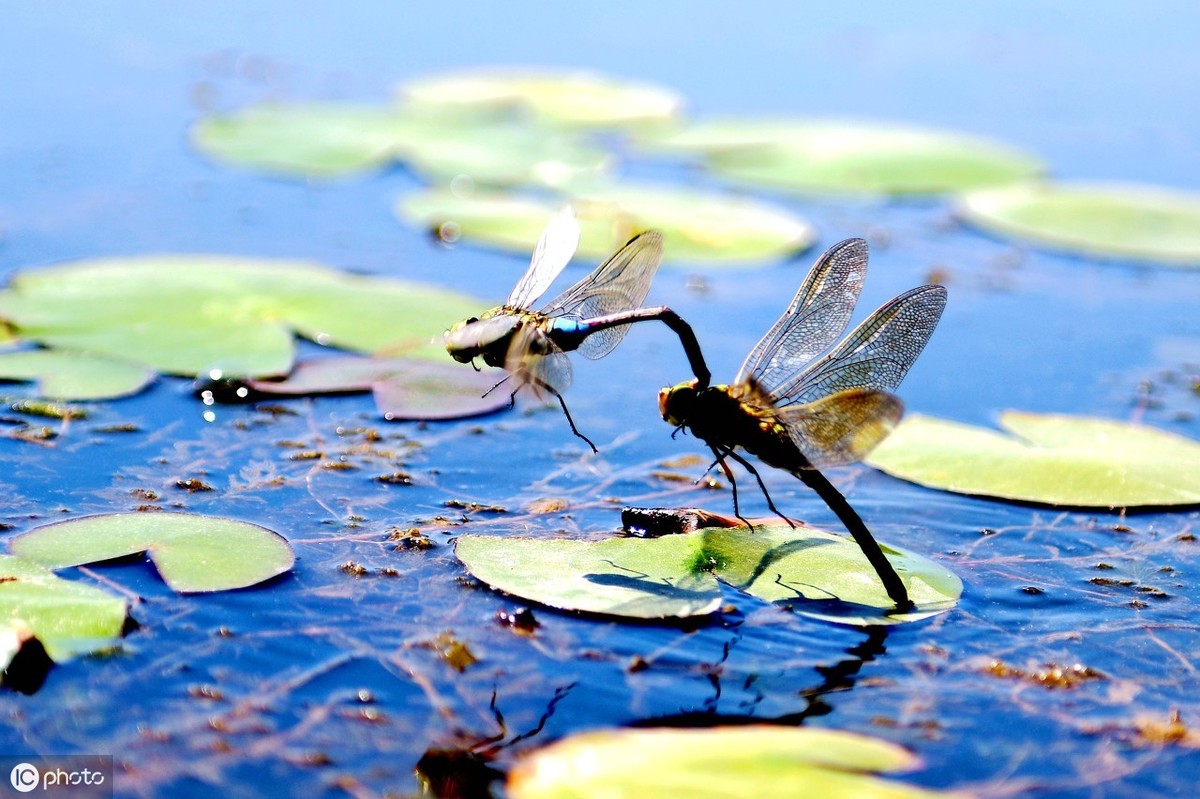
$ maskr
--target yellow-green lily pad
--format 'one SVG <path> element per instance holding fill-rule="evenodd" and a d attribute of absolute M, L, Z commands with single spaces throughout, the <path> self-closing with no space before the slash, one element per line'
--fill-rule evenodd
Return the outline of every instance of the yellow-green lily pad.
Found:
<path fill-rule="evenodd" d="M 144 552 L 149 554 L 163 580 L 174 590 L 182 593 L 223 591 L 251 586 L 290 571 L 294 562 L 294 554 L 286 539 L 271 530 L 239 520 L 185 513 L 136 512 L 98 515 L 44 525 L 10 540 L 9 546 L 14 555 L 54 569 L 108 560 Z"/>
<path fill-rule="evenodd" d="M 0 380 L 25 381 L 37 381 L 39 396 L 50 399 L 79 401 L 110 399 L 131 395 L 145 388 L 155 377 L 154 372 L 142 366 L 111 358 L 70 351 L 37 349 L 0 352 Z"/>
<path fill-rule="evenodd" d="M 797 118 L 790 120 L 715 120 L 684 128 L 647 142 L 653 149 L 702 154 L 708 167 L 716 174 L 736 182 L 802 194 L 934 195 L 1028 179 L 1045 171 L 1041 160 L 1009 145 L 974 136 L 895 123 Z"/>
<path fill-rule="evenodd" d="M 1156 186 L 1078 181 L 1074 182 L 1030 182 L 970 192 L 961 197 L 958 208 L 961 216 L 968 222 L 989 232 L 1040 246 L 1104 258 L 1128 258 L 1175 266 L 1200 267 L 1200 194 Z"/>
<path fill-rule="evenodd" d="M 122 635 L 128 612 L 126 600 L 89 585 L 60 578 L 43 565 L 12 555 L 0 554 L 0 624 L 6 631 L 7 641 L 3 648 L 8 658 L 0 665 L 5 669 L 26 635 L 31 635 L 39 640 L 52 660 L 60 662 L 79 655 L 111 647 Z"/>
<path fill-rule="evenodd" d="M 740 266 L 789 257 L 810 247 L 816 236 L 813 226 L 800 217 L 776 205 L 744 197 L 708 192 L 649 186 L 614 186 L 581 193 L 570 199 L 582 229 L 578 255 L 594 260 L 604 258 L 636 234 L 652 229 L 663 232 L 666 261 L 705 262 Z M 442 237 L 478 242 L 525 255 L 532 250 L 547 222 L 561 206 L 561 201 L 533 198 L 516 194 L 479 192 L 465 198 L 446 191 L 425 191 L 407 195 L 398 202 L 397 211 L 407 221 L 439 232 Z"/>
<path fill-rule="evenodd" d="M 0 317 L 16 327 L 22 338 L 53 348 L 83 351 L 148 366 L 164 373 L 192 376 L 218 368 L 227 378 L 284 375 L 292 368 L 296 333 L 320 343 L 363 352 L 392 351 L 442 360 L 441 335 L 450 325 L 478 310 L 480 301 L 434 286 L 343 272 L 312 262 L 242 258 L 210 255 L 155 255 L 81 261 L 18 272 L 0 296 Z"/>
<path fill-rule="evenodd" d="M 872 566 L 852 539 L 802 525 L 792 529 L 777 519 L 758 520 L 753 531 L 730 519 L 709 513 L 695 532 L 651 538 L 630 537 L 591 541 L 468 534 L 458 537 L 455 553 L 473 575 L 497 590 L 555 608 L 643 619 L 686 618 L 714 613 L 721 603 L 717 580 L 769 602 L 786 603 L 801 615 L 851 625 L 894 624 L 920 620 L 953 608 L 962 592 L 962 584 L 957 576 L 932 561 L 895 547 L 882 547 L 903 581 L 916 607 L 898 614 Z"/>
<path fill-rule="evenodd" d="M 410 118 L 392 107 L 325 103 L 306 104 L 268 104 L 249 107 L 233 113 L 201 119 L 192 127 L 191 140 L 200 151 L 217 160 L 289 176 L 306 177 L 332 177 L 375 169 L 395 160 L 399 145 L 424 130 Z"/>
<path fill-rule="evenodd" d="M 724 799 L 797 796 L 809 796 L 824 799 L 918 799 L 964 795 L 923 788 L 876 775 L 914 769 L 920 761 L 911 753 L 898 745 L 860 734 L 819 728 L 754 725 L 695 729 L 627 729 L 594 731 L 571 736 L 534 752 L 518 761 L 508 777 L 507 795 L 515 799 L 579 799 L 601 796 L 611 799 L 638 799 L 650 796 L 678 796 L 693 799 Z"/>
<path fill-rule="evenodd" d="M 871 465 L 897 477 L 932 488 L 987 497 L 1067 507 L 1116 509 L 1200 504 L 1200 443 L 1153 427 L 1098 418 L 1005 411 L 999 424 L 1012 435 L 951 421 L 911 413 L 865 461 Z"/>
<path fill-rule="evenodd" d="M 493 68 L 427 76 L 401 85 L 400 96 L 405 103 L 428 109 L 453 109 L 487 107 L 517 108 L 528 111 L 540 119 L 566 125 L 606 128 L 659 124 L 678 116 L 683 106 L 682 97 L 672 90 L 648 83 L 623 80 L 593 72 Z"/>

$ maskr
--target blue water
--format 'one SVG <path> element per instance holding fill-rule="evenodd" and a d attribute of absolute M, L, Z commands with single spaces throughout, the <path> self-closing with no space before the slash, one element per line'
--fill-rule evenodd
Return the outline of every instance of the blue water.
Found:
<path fill-rule="evenodd" d="M 820 624 L 729 594 L 738 612 L 699 628 L 609 623 L 536 609 L 538 634 L 522 638 L 494 621 L 513 601 L 463 583 L 448 541 L 459 531 L 604 536 L 617 528 L 619 502 L 729 509 L 728 496 L 653 479 L 661 461 L 702 450 L 692 438 L 673 442 L 653 403 L 658 387 L 687 378 L 687 365 L 670 331 L 640 325 L 613 358 L 576 364 L 571 413 L 602 451 L 592 458 L 553 407 L 443 425 L 383 424 L 366 396 L 296 401 L 282 417 L 244 406 L 222 407 L 211 424 L 181 382 L 163 381 L 146 395 L 102 406 L 46 446 L 0 438 L 0 518 L 18 532 L 49 519 L 134 508 L 138 488 L 156 492 L 163 506 L 244 518 L 283 532 L 298 549 L 295 572 L 253 591 L 177 597 L 141 562 L 66 573 L 128 592 L 138 624 L 118 654 L 58 665 L 36 695 L 0 694 L 0 753 L 114 753 L 120 795 L 226 795 L 414 792 L 414 767 L 428 750 L 474 749 L 503 769 L 521 752 L 578 730 L 654 721 L 778 720 L 866 732 L 907 745 L 925 760 L 912 782 L 997 794 L 1078 797 L 1188 794 L 1198 766 L 1194 752 L 1136 747 L 1124 732 L 1141 716 L 1198 722 L 1195 511 L 1120 517 L 1024 507 L 928 491 L 858 466 L 831 474 L 878 536 L 941 561 L 963 577 L 967 591 L 955 612 L 883 633 Z M 264 8 L 218 1 L 190 8 L 144 2 L 6 7 L 0 37 L 0 271 L 121 252 L 218 252 L 316 259 L 342 267 L 443 283 L 499 303 L 524 268 L 519 259 L 464 247 L 448 253 L 390 216 L 394 197 L 418 184 L 401 170 L 324 186 L 281 181 L 208 164 L 187 147 L 186 128 L 199 114 L 267 99 L 385 99 L 400 79 L 482 63 L 584 66 L 676 87 L 696 114 L 820 113 L 895 119 L 993 136 L 1043 155 L 1060 177 L 1126 179 L 1200 190 L 1195 4 L 1160 2 L 1139 13 L 1121 3 L 894 4 L 658 3 L 645 6 L 449 3 L 427 8 L 301 2 Z M 941 269 L 952 295 L 940 329 L 900 391 L 912 410 L 987 425 L 1005 408 L 1137 418 L 1198 439 L 1200 399 L 1166 385 L 1163 408 L 1139 408 L 1139 384 L 1200 360 L 1200 282 L 1195 274 L 1026 251 L 953 225 L 944 206 L 790 202 L 820 228 L 819 249 L 850 235 L 876 240 L 861 314 Z M 729 379 L 811 263 L 811 252 L 787 264 L 729 273 L 687 264 L 662 270 L 647 302 L 669 304 L 695 327 L 717 381 Z M 1020 669 L 1083 663 L 1106 678 L 1061 691 L 984 673 L 993 659 Z M 805 520 L 838 530 L 834 516 L 787 474 L 765 474 L 776 502 Z M 480 659 L 460 674 L 445 663 L 431 641 L 447 630 Z M 332 471 L 289 458 L 288 441 L 348 458 L 358 470 Z M 427 551 L 395 551 L 389 533 L 420 526 L 437 546 Z M 464 513 L 444 506 L 450 498 L 509 507 L 509 514 Z M 568 511 L 529 515 L 523 506 L 543 497 L 567 500 Z M 373 482 L 398 467 L 414 474 L 413 487 Z M 191 495 L 172 486 L 198 476 L 217 490 Z M 110 422 L 136 422 L 140 433 L 99 433 Z M 1133 586 L 1094 585 L 1094 576 L 1133 580 Z M 338 568 L 351 560 L 369 569 L 357 579 Z"/>

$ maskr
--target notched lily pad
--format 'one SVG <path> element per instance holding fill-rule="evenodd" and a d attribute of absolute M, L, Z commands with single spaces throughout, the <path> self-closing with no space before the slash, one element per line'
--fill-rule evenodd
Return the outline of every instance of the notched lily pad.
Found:
<path fill-rule="evenodd" d="M 0 294 L 0 316 L 16 327 L 22 337 L 53 348 L 79 350 L 146 365 L 164 373 L 192 376 L 217 368 L 228 377 L 259 377 L 285 374 L 291 370 L 297 333 L 317 342 L 363 352 L 425 348 L 421 357 L 444 358 L 439 337 L 452 323 L 479 309 L 478 300 L 433 286 L 341 272 L 312 262 L 267 260 L 207 255 L 159 255 L 82 261 L 19 272 Z"/>
<path fill-rule="evenodd" d="M 681 618 L 711 614 L 719 608 L 722 594 L 715 578 L 700 568 L 695 560 L 695 546 L 686 536 L 671 536 L 655 539 L 618 538 L 595 542 L 567 539 L 541 539 L 471 534 L 459 536 L 455 544 L 456 555 L 476 578 L 503 592 L 559 609 L 643 619 Z"/>
<path fill-rule="evenodd" d="M 703 122 L 645 141 L 645 145 L 654 150 L 702 154 L 708 167 L 718 175 L 738 182 L 808 195 L 835 193 L 901 195 L 930 195 L 1003 184 L 1036 176 L 1045 170 L 1040 160 L 1013 147 L 974 136 L 884 122 L 814 119 L 717 120 Z"/>
<path fill-rule="evenodd" d="M 556 608 L 639 618 L 681 618 L 715 613 L 721 601 L 717 580 L 769 602 L 789 603 L 798 613 L 829 621 L 857 625 L 892 624 L 920 620 L 952 608 L 961 594 L 962 582 L 950 571 L 913 553 L 885 546 L 884 551 L 905 583 L 915 608 L 899 615 L 869 562 L 850 538 L 803 526 L 792 529 L 776 519 L 759 520 L 752 531 L 721 515 L 677 511 L 687 517 L 681 529 L 704 525 L 690 533 L 649 538 L 617 538 L 594 542 L 565 539 L 538 539 L 509 536 L 463 535 L 457 540 L 456 553 L 474 576 L 500 591 Z"/>
<path fill-rule="evenodd" d="M 815 229 L 806 221 L 780 207 L 746 197 L 663 187 L 630 185 L 588 190 L 570 199 L 582 229 L 578 255 L 594 260 L 605 258 L 634 235 L 652 229 L 663 232 L 667 260 L 718 263 L 740 266 L 790 256 L 807 249 L 816 239 Z M 445 239 L 455 241 L 460 237 L 521 254 L 528 253 L 561 203 L 513 194 L 479 192 L 465 198 L 444 191 L 427 191 L 407 195 L 398 202 L 397 213 L 408 222 L 437 231 Z"/>
<path fill-rule="evenodd" d="M 44 525 L 10 540 L 10 550 L 16 555 L 54 569 L 108 560 L 147 551 L 164 581 L 175 591 L 183 593 L 220 591 L 248 587 L 289 571 L 294 563 L 294 554 L 286 539 L 271 530 L 234 519 L 192 514 L 147 512 L 98 515 Z"/>
<path fill-rule="evenodd" d="M 400 96 L 406 103 L 429 109 L 513 108 L 528 111 L 540 119 L 560 124 L 604 128 L 659 124 L 678 115 L 684 105 L 681 96 L 669 89 L 647 83 L 621 80 L 594 72 L 491 68 L 428 76 L 401 85 Z"/>
<path fill-rule="evenodd" d="M 999 422 L 1012 436 L 986 429 L 911 413 L 865 462 L 894 476 L 932 488 L 968 494 L 1064 507 L 1116 509 L 1200 504 L 1200 443 L 1151 427 L 1098 418 L 1004 411 Z"/>
<path fill-rule="evenodd" d="M 36 381 L 39 396 L 50 399 L 82 401 L 119 398 L 139 392 L 155 379 L 154 372 L 142 366 L 111 358 L 72 351 L 39 349 L 0 352 L 0 380 L 23 381 Z"/>
<path fill-rule="evenodd" d="M 37 639 L 51 659 L 60 662 L 76 656 L 111 647 L 122 635 L 128 612 L 126 600 L 89 585 L 60 578 L 43 565 L 12 555 L 0 554 L 0 617 L 4 634 L 3 654 L 7 656 L 2 665 L 7 668 L 10 661 L 31 636 Z"/>
<path fill-rule="evenodd" d="M 966 193 L 960 200 L 958 211 L 967 222 L 987 231 L 1050 248 L 1105 258 L 1130 258 L 1168 265 L 1200 268 L 1200 194 L 1146 185 L 1085 182 L 1029 183 Z"/>
<path fill-rule="evenodd" d="M 489 392 L 506 374 L 501 370 L 488 368 L 477 371 L 460 365 L 407 358 L 368 358 L 346 356 L 311 360 L 300 363 L 285 380 L 247 380 L 248 386 L 259 393 L 289 396 L 372 391 L 380 414 L 390 420 L 448 420 L 492 413 L 509 406 L 509 393 L 501 389 Z"/>
<path fill-rule="evenodd" d="M 898 745 L 860 734 L 816 728 L 754 725 L 697 729 L 630 729 L 597 731 L 575 735 L 538 750 L 518 761 L 508 777 L 507 794 L 515 799 L 565 799 L 569 797 L 602 796 L 617 799 L 651 796 L 724 797 L 805 796 L 841 799 L 914 799 L 965 795 L 917 787 L 875 775 L 913 769 L 920 763 L 914 755 Z"/>

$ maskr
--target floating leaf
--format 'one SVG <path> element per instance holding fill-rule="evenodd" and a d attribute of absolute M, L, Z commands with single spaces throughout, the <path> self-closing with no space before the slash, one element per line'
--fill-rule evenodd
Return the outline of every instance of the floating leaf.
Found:
<path fill-rule="evenodd" d="M 615 158 L 607 152 L 565 132 L 538 127 L 504 124 L 485 126 L 462 126 L 431 131 L 426 137 L 409 142 L 403 149 L 402 158 L 413 171 L 432 179 L 467 177 L 475 184 L 494 186 L 533 184 L 563 189 L 584 179 L 594 179 L 610 171 Z"/>
<path fill-rule="evenodd" d="M 614 799 L 650 796 L 722 797 L 811 796 L 826 799 L 914 799 L 952 796 L 873 775 L 915 768 L 918 759 L 902 747 L 872 737 L 834 730 L 761 725 L 692 729 L 631 729 L 591 732 L 575 735 L 538 750 L 518 762 L 509 775 L 506 793 L 513 799 L 562 799 L 601 796 Z"/>
<path fill-rule="evenodd" d="M 882 549 L 900 576 L 915 607 L 902 614 L 893 613 L 894 601 L 888 596 L 875 571 L 852 538 L 805 526 L 790 528 L 777 519 L 758 520 L 753 533 L 744 527 L 705 530 L 702 554 L 723 582 L 769 602 L 796 602 L 793 609 L 805 615 L 833 622 L 861 625 L 905 623 L 920 620 L 949 610 L 957 603 L 962 591 L 962 581 L 949 570 L 917 554 L 879 542 Z"/>
<path fill-rule="evenodd" d="M 12 555 L 0 555 L 0 615 L 9 640 L 4 647 L 11 660 L 27 635 L 36 637 L 53 660 L 61 662 L 72 657 L 110 647 L 122 634 L 128 611 L 126 601 L 89 585 L 60 578 L 44 566 Z"/>
<path fill-rule="evenodd" d="M 455 553 L 473 575 L 498 590 L 555 608 L 643 619 L 657 619 L 703 615 L 715 612 L 721 603 L 721 592 L 715 578 L 697 567 L 695 543 L 686 536 L 668 536 L 656 539 L 617 538 L 594 542 L 566 539 L 537 539 L 508 536 L 462 535 L 456 540 Z"/>
<path fill-rule="evenodd" d="M 126 396 L 140 391 L 154 379 L 154 373 L 143 367 L 110 358 L 60 350 L 21 350 L 0 353 L 0 380 L 37 381 L 39 396 L 62 400 L 99 400 Z"/>
<path fill-rule="evenodd" d="M 260 260 L 217 256 L 160 255 L 76 262 L 20 272 L 0 295 L 0 316 L 16 326 L 24 337 L 52 347 L 82 350 L 145 364 L 163 372 L 191 376 L 219 367 L 227 376 L 268 376 L 288 373 L 294 356 L 293 330 L 320 343 L 362 351 L 429 347 L 423 357 L 444 358 L 439 337 L 452 323 L 478 310 L 479 301 L 432 286 L 341 272 L 310 262 Z"/>
<path fill-rule="evenodd" d="M 1026 183 L 966 193 L 961 199 L 958 210 L 965 220 L 987 231 L 1044 246 L 1101 257 L 1127 257 L 1170 265 L 1200 267 L 1200 194 L 1147 185 L 1082 182 Z"/>
<path fill-rule="evenodd" d="M 401 88 L 401 97 L 408 103 L 432 109 L 458 109 L 476 107 L 511 107 L 525 109 L 542 119 L 562 124 L 595 127 L 626 127 L 660 123 L 678 115 L 682 108 L 682 98 L 676 93 L 663 87 L 641 82 L 624 81 L 592 72 L 497 69 L 493 68 L 430 76 L 404 84 Z"/>
<path fill-rule="evenodd" d="M 916 608 L 898 615 L 876 573 L 852 539 L 803 526 L 793 529 L 776 520 L 759 521 L 753 531 L 715 514 L 699 522 L 708 526 L 688 534 L 646 538 L 619 538 L 593 542 L 565 539 L 536 539 L 507 536 L 463 535 L 458 540 L 455 551 L 473 575 L 498 590 L 557 608 L 639 618 L 661 618 L 708 614 L 718 609 L 720 594 L 713 578 L 771 602 L 793 602 L 795 611 L 815 618 L 860 625 L 901 623 L 925 618 L 953 607 L 961 593 L 962 582 L 947 570 L 919 556 L 889 546 L 883 548 L 905 583 Z"/>
<path fill-rule="evenodd" d="M 791 191 L 806 195 L 834 193 L 908 195 L 928 195 L 996 185 L 1033 177 L 1045 170 L 1037 159 L 1010 146 L 973 136 L 882 122 L 797 119 L 793 120 L 718 120 L 698 124 L 648 142 L 653 149 L 705 154 L 707 165 L 717 174 L 742 183 Z"/>
<path fill-rule="evenodd" d="M 667 260 L 726 262 L 736 265 L 789 256 L 810 247 L 816 235 L 809 223 L 779 207 L 748 198 L 659 187 L 619 186 L 582 194 L 571 200 L 583 230 L 578 255 L 595 261 L 604 258 L 639 232 L 654 228 L 664 234 Z M 410 222 L 438 231 L 445 238 L 464 237 L 523 254 L 531 251 L 545 225 L 562 202 L 498 193 L 478 193 L 466 198 L 449 192 L 427 191 L 405 196 L 398 205 L 398 214 Z"/>
<path fill-rule="evenodd" d="M 373 169 L 395 159 L 398 147 L 420 130 L 416 123 L 392 108 L 339 104 L 308 104 L 286 105 L 270 104 L 250 107 L 232 114 L 207 118 L 196 123 L 191 132 L 193 144 L 209 156 L 224 161 L 286 175 L 327 177 Z"/>
<path fill-rule="evenodd" d="M 12 553 L 54 569 L 101 561 L 147 552 L 165 582 L 177 592 L 209 592 L 248 587 L 289 571 L 294 563 L 292 548 L 283 537 L 263 527 L 232 519 L 192 514 L 150 512 L 97 515 L 44 525 L 10 540 Z"/>
<path fill-rule="evenodd" d="M 491 391 L 505 374 L 502 370 L 492 369 L 475 370 L 459 364 L 410 359 L 389 359 L 346 356 L 311 360 L 300 363 L 286 379 L 280 381 L 250 380 L 246 384 L 260 393 L 292 396 L 367 391 L 374 391 L 377 408 L 388 420 L 445 420 L 492 413 L 510 405 L 509 393 L 501 389 Z"/>
<path fill-rule="evenodd" d="M 1082 508 L 1126 508 L 1200 504 L 1200 443 L 1151 427 L 1095 418 L 1005 411 L 999 424 L 1014 435 L 1008 436 L 986 429 L 912 413 L 867 460 L 869 464 L 894 476 L 936 489 L 1035 503 Z"/>

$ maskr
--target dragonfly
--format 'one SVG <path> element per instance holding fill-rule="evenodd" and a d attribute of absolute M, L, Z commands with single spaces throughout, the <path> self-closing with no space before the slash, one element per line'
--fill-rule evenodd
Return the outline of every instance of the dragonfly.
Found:
<path fill-rule="evenodd" d="M 458 323 L 445 333 L 445 346 L 455 361 L 474 364 L 477 358 L 488 366 L 504 368 L 508 374 L 487 393 L 511 379 L 516 383 L 509 402 L 527 385 L 539 400 L 551 395 L 558 400 L 573 433 L 597 452 L 595 444 L 578 430 L 562 395 L 572 382 L 572 367 L 566 353 L 575 351 L 592 360 L 608 355 L 623 339 L 632 323 L 658 319 L 678 334 L 698 386 L 708 386 L 711 376 L 691 327 L 667 306 L 640 308 L 663 257 L 662 233 L 650 230 L 635 236 L 591 272 L 536 311 L 530 310 L 574 256 L 580 237 L 580 227 L 572 208 L 568 205 L 555 214 L 538 240 L 529 267 L 502 305 Z"/>
<path fill-rule="evenodd" d="M 726 459 L 734 460 L 755 477 L 772 512 L 794 526 L 775 506 L 757 469 L 738 452 L 739 448 L 771 466 L 791 473 L 819 495 L 844 524 L 871 563 L 898 609 L 912 607 L 905 587 L 863 521 L 819 469 L 860 461 L 891 432 L 903 415 L 903 403 L 893 393 L 924 348 L 939 321 L 947 299 L 945 287 L 934 285 L 916 287 L 885 303 L 834 346 L 847 326 L 860 294 L 867 273 L 868 247 L 863 239 L 847 239 L 826 250 L 805 277 L 788 308 L 752 350 L 729 385 L 706 385 L 693 380 L 660 390 L 659 404 L 664 420 L 676 428 L 672 435 L 688 430 L 706 443 L 716 460 L 732 485 L 735 516 L 752 527 L 738 509 L 737 486 Z"/>

